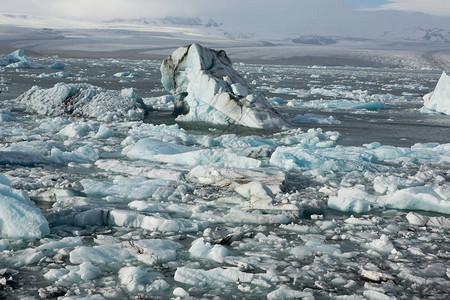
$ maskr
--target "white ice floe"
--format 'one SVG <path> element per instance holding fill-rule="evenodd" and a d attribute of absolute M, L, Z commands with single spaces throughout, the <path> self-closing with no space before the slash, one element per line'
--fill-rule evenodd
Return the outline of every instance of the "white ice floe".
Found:
<path fill-rule="evenodd" d="M 173 110 L 174 106 L 174 96 L 172 95 L 164 95 L 162 96 L 146 98 L 143 98 L 144 103 L 149 107 L 151 107 L 156 110 Z"/>
<path fill-rule="evenodd" d="M 450 115 L 450 76 L 444 71 L 441 76 L 433 92 L 427 94 L 423 97 L 424 103 L 424 107 L 431 110 L 448 115 Z"/>
<path fill-rule="evenodd" d="M 257 181 L 265 184 L 270 189 L 273 194 L 278 194 L 283 190 L 287 181 L 287 173 L 276 168 L 252 169 L 226 168 L 222 168 L 211 166 L 200 165 L 195 167 L 187 174 L 186 178 L 191 181 L 203 185 L 210 185 L 220 187 L 233 187 L 233 188 L 252 181 Z"/>
<path fill-rule="evenodd" d="M 124 243 L 125 246 L 129 247 L 129 250 L 138 260 L 147 265 L 153 265 L 177 260 L 177 250 L 183 247 L 182 245 L 174 241 L 169 240 L 157 239 L 143 239 L 135 241 L 125 242 Z"/>
<path fill-rule="evenodd" d="M 41 212 L 29 198 L 27 194 L 23 191 L 12 188 L 9 182 L 3 174 L 0 174 L 0 237 L 19 239 L 38 239 L 50 234 L 48 222 Z"/>
<path fill-rule="evenodd" d="M 380 238 L 376 239 L 371 242 L 365 244 L 364 246 L 369 249 L 376 251 L 376 252 L 388 254 L 396 251 L 395 247 L 386 235 L 382 234 Z"/>
<path fill-rule="evenodd" d="M 78 75 L 76 74 L 66 72 L 60 71 L 62 72 L 50 73 L 44 73 L 37 75 L 36 74 L 36 78 L 65 78 L 74 77 L 78 77 Z"/>
<path fill-rule="evenodd" d="M 128 72 L 118 72 L 113 75 L 114 77 L 123 78 L 133 78 L 140 77 L 142 76 L 138 73 Z"/>
<path fill-rule="evenodd" d="M 123 150 L 123 154 L 131 158 L 163 163 L 188 166 L 193 167 L 199 165 L 205 165 L 229 168 L 235 167 L 238 168 L 258 168 L 262 163 L 258 160 L 241 156 L 229 150 L 200 149 L 193 147 L 189 147 L 173 143 L 169 143 L 150 138 L 146 138 L 141 140 L 133 146 L 128 147 Z"/>
<path fill-rule="evenodd" d="M 198 287 L 208 286 L 215 287 L 224 287 L 229 285 L 242 283 L 247 284 L 252 284 L 256 286 L 270 287 L 270 283 L 277 283 L 281 281 L 277 276 L 268 272 L 266 273 L 248 273 L 240 271 L 236 269 L 230 269 L 216 268 L 208 270 L 198 269 L 194 269 L 186 267 L 178 267 L 174 276 L 175 281 Z"/>
<path fill-rule="evenodd" d="M 373 111 L 383 109 L 388 109 L 389 107 L 382 102 L 378 100 L 365 102 L 364 101 L 350 100 L 314 100 L 312 101 L 289 101 L 286 106 L 291 107 L 304 107 L 320 109 L 350 110 L 366 110 Z"/>
<path fill-rule="evenodd" d="M 248 84 L 233 68 L 230 60 L 224 51 L 217 51 L 195 44 L 185 47 L 181 47 L 174 51 L 170 57 L 164 60 L 161 66 L 162 82 L 163 86 L 175 96 L 175 106 L 174 113 L 179 121 L 198 121 L 224 125 L 235 124 L 259 128 L 275 127 L 280 128 L 287 125 L 282 116 L 272 108 L 268 101 L 256 91 L 251 88 Z"/>
<path fill-rule="evenodd" d="M 4 55 L 0 56 L 0 66 L 4 66 L 7 68 L 44 68 L 44 66 L 40 64 L 34 63 L 26 56 L 23 50 L 20 49 L 13 52 L 8 55 Z"/>
<path fill-rule="evenodd" d="M 7 122 L 16 121 L 16 118 L 10 115 L 11 114 L 4 113 L 0 113 L 0 122 Z"/>
<path fill-rule="evenodd" d="M 174 181 L 162 179 L 149 179 L 141 177 L 132 177 L 128 178 L 120 176 L 116 176 L 112 182 L 99 181 L 91 179 L 84 179 L 79 182 L 83 186 L 85 194 L 105 197 L 110 196 L 129 200 L 149 198 L 159 190 L 166 189 L 166 193 L 169 197 L 175 190 L 179 184 Z"/>
<path fill-rule="evenodd" d="M 161 273 L 151 270 L 144 269 L 139 267 L 124 267 L 119 270 L 119 279 L 122 285 L 130 292 L 146 293 L 150 293 L 165 290 L 171 286 L 164 280 L 165 277 Z"/>
<path fill-rule="evenodd" d="M 89 281 L 94 279 L 102 275 L 102 271 L 96 266 L 95 266 L 90 262 L 84 262 L 79 265 L 73 266 L 67 266 L 63 269 L 51 269 L 43 275 L 47 280 L 54 281 L 56 285 L 63 286 L 70 286 L 73 284 L 79 284 L 84 281 Z"/>
<path fill-rule="evenodd" d="M 57 83 L 52 88 L 44 89 L 34 85 L 30 90 L 19 96 L 17 100 L 23 102 L 30 110 L 39 114 L 52 116 L 69 115 L 94 118 L 101 121 L 122 120 L 141 120 L 143 119 L 147 109 L 141 98 L 134 93 L 132 89 L 125 89 L 118 91 L 106 90 L 102 88 L 88 84 L 82 83 L 75 84 Z"/>
<path fill-rule="evenodd" d="M 81 238 L 79 237 L 66 237 L 62 239 L 57 241 L 51 240 L 41 240 L 42 244 L 36 248 L 39 250 L 52 250 L 61 248 L 72 247 L 80 246 L 83 244 Z"/>
<path fill-rule="evenodd" d="M 56 69 L 54 70 L 63 69 L 67 66 L 62 62 L 56 62 L 49 66 L 50 69 Z"/>
<path fill-rule="evenodd" d="M 338 125 L 343 123 L 332 116 L 327 117 L 325 116 L 315 114 L 307 113 L 308 114 L 300 115 L 296 115 L 291 121 L 295 123 L 314 124 L 334 125 Z"/>
<path fill-rule="evenodd" d="M 203 238 L 199 238 L 193 242 L 189 250 L 190 255 L 195 258 L 204 259 L 210 260 L 218 262 L 223 262 L 224 258 L 229 255 L 228 249 L 221 245 L 212 245 L 207 242 L 205 242 Z"/>
<path fill-rule="evenodd" d="M 380 196 L 372 195 L 358 188 L 340 188 L 337 196 L 330 196 L 327 205 L 331 208 L 342 211 L 360 213 L 368 211 L 374 206 L 379 207 L 399 209 L 431 211 L 450 214 L 450 198 L 443 188 L 425 185 L 423 186 L 406 188 L 397 190 L 389 194 Z"/>
<path fill-rule="evenodd" d="M 83 146 L 71 151 L 62 151 L 57 148 L 52 148 L 51 152 L 47 159 L 49 162 L 57 164 L 80 163 L 88 163 L 95 162 L 99 157 L 99 153 L 97 149 L 92 148 L 88 146 Z"/>
<path fill-rule="evenodd" d="M 450 228 L 450 219 L 442 216 L 438 217 L 430 216 L 425 216 L 415 212 L 410 212 L 406 215 L 407 221 L 408 219 L 409 224 L 419 226 L 427 226 L 443 228 Z"/>
<path fill-rule="evenodd" d="M 145 229 L 152 231 L 164 232 L 183 233 L 196 232 L 203 230 L 209 226 L 208 222 L 204 220 L 198 221 L 179 218 L 171 218 L 166 216 L 142 214 L 127 210 L 115 209 L 108 210 L 106 209 L 95 209 L 87 207 L 83 207 L 78 210 L 71 210 L 58 212 L 48 217 L 49 221 L 52 226 L 67 225 L 83 227 L 92 226 L 114 226 Z"/>
<path fill-rule="evenodd" d="M 91 263 L 100 264 L 122 263 L 133 258 L 133 257 L 127 249 L 119 245 L 100 245 L 92 247 L 82 246 L 77 247 L 70 252 L 70 262 L 73 264 L 81 264 L 87 262 Z"/>
<path fill-rule="evenodd" d="M 267 299 L 271 300 L 286 299 L 314 299 L 313 294 L 310 292 L 304 292 L 297 290 L 292 289 L 285 285 L 280 285 L 277 289 L 267 294 Z"/>

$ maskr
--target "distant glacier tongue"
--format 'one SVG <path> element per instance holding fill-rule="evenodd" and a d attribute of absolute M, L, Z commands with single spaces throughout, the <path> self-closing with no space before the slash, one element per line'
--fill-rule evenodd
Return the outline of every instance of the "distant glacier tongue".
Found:
<path fill-rule="evenodd" d="M 197 44 L 194 44 L 176 49 L 171 56 L 163 61 L 161 67 L 161 81 L 165 88 L 175 96 L 174 114 L 179 121 L 198 121 L 224 125 L 235 124 L 257 128 L 278 128 L 288 125 L 283 118 L 269 103 L 265 98 L 249 86 L 247 82 L 233 69 L 231 61 L 223 50 L 219 51 L 203 47 Z"/>

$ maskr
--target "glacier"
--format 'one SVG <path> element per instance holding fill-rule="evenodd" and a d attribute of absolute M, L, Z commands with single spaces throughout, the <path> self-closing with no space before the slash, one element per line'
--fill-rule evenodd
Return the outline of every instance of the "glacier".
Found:
<path fill-rule="evenodd" d="M 205 122 L 223 125 L 235 124 L 258 128 L 280 128 L 288 125 L 283 118 L 269 103 L 262 95 L 248 85 L 244 79 L 233 69 L 231 61 L 223 50 L 219 51 L 203 47 L 198 44 L 193 44 L 188 46 L 176 49 L 171 55 L 162 62 L 161 69 L 161 81 L 165 89 L 175 95 L 174 114 L 179 121 L 188 121 Z"/>

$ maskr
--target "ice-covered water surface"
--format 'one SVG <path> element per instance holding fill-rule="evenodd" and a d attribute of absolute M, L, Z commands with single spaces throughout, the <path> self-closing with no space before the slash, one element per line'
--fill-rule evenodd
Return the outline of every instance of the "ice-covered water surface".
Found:
<path fill-rule="evenodd" d="M 9 228 L 0 223 L 0 296 L 8 298 L 41 297 L 81 297 L 121 299 L 139 296 L 220 298 L 343 298 L 347 295 L 379 299 L 410 296 L 434 299 L 447 298 L 450 292 L 449 186 L 450 146 L 448 116 L 421 114 L 422 95 L 434 89 L 439 73 L 390 70 L 311 68 L 234 64 L 235 69 L 291 120 L 296 118 L 293 129 L 286 131 L 264 131 L 235 127 L 177 124 L 168 116 L 173 109 L 172 99 L 159 83 L 159 62 L 118 60 L 83 60 L 47 58 L 32 60 L 45 66 L 61 60 L 66 66 L 65 71 L 78 76 L 61 78 L 39 76 L 43 70 L 4 69 L 1 76 L 11 80 L 0 104 L 0 160 L 1 212 L 16 206 L 18 214 L 8 214 Z M 63 115 L 56 117 L 25 113 L 25 103 L 11 100 L 36 85 L 49 88 L 61 81 L 71 83 L 84 82 L 109 90 L 135 89 L 146 105 L 155 108 L 144 121 L 108 121 Z M 122 72 L 139 73 L 141 77 L 115 77 Z M 27 236 L 19 226 L 28 215 Z M 41 210 L 41 215 L 27 198 L 34 201 Z"/>

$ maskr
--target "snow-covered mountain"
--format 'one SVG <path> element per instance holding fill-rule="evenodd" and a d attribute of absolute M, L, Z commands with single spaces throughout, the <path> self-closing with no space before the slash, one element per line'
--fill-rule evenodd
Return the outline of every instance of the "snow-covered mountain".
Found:
<path fill-rule="evenodd" d="M 434 28 L 430 29 L 424 28 L 417 27 L 413 28 L 409 28 L 401 30 L 391 31 L 385 32 L 382 37 L 383 39 L 402 40 L 423 42 L 449 43 L 450 43 L 450 30 L 443 29 L 439 28 Z"/>
<path fill-rule="evenodd" d="M 168 26 L 185 26 L 192 27 L 190 26 L 207 27 L 205 28 L 214 27 L 218 27 L 224 24 L 218 23 L 213 19 L 211 18 L 204 22 L 198 17 L 178 17 L 168 16 L 168 17 L 152 19 L 146 18 L 122 19 L 115 19 L 104 22 L 110 24 L 128 24 L 145 25 Z"/>

